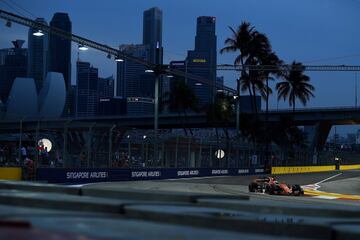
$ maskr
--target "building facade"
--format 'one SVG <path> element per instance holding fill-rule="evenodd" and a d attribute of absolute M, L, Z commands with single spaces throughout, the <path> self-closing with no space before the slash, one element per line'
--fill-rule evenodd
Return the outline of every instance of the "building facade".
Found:
<path fill-rule="evenodd" d="M 94 116 L 97 114 L 98 104 L 99 99 L 98 98 L 98 69 L 91 66 L 90 67 L 90 63 L 86 62 L 77 61 L 77 80 L 76 93 L 77 91 L 76 98 L 76 117 L 85 117 Z"/>
<path fill-rule="evenodd" d="M 54 34 L 49 34 L 49 54 L 48 71 L 62 73 L 64 77 L 65 84 L 67 91 L 71 86 L 71 41 L 67 39 L 62 38 Z M 51 27 L 57 28 L 70 33 L 72 32 L 72 24 L 69 17 L 67 13 L 55 13 L 50 23 Z"/>
<path fill-rule="evenodd" d="M 117 62 L 117 96 L 124 97 L 139 97 L 145 86 L 142 85 L 144 77 L 150 74 L 145 74 L 146 67 L 143 65 L 132 61 L 127 59 L 122 62 Z M 137 44 L 139 45 L 121 45 L 119 49 L 129 55 L 148 61 L 150 54 L 150 49 L 148 45 L 143 45 Z"/>
<path fill-rule="evenodd" d="M 186 61 L 187 71 L 190 74 L 198 77 L 211 83 L 211 85 L 207 84 L 201 84 L 197 81 L 189 78 L 187 82 L 191 87 L 194 91 L 196 95 L 199 99 L 199 104 L 202 106 L 211 103 L 215 95 L 216 90 L 215 86 L 216 80 L 217 50 L 216 43 L 217 45 L 217 39 L 215 31 L 216 29 L 216 17 L 202 16 L 197 18 L 197 24 L 195 42 L 195 49 L 188 52 Z"/>
<path fill-rule="evenodd" d="M 162 12 L 159 8 L 155 7 L 144 11 L 143 16 L 143 45 L 149 45 L 150 51 L 149 61 L 153 63 L 158 63 L 162 64 L 163 62 L 162 32 L 162 28 L 163 16 Z M 158 48 L 158 53 L 156 52 Z"/>
<path fill-rule="evenodd" d="M 16 77 L 27 77 L 27 49 L 21 47 L 25 41 L 23 40 L 17 40 L 12 42 L 14 46 L 13 48 L 3 49 L 0 50 L 0 60 L 1 58 L 0 65 L 0 99 L 4 104 L 8 99 L 11 88 Z"/>
<path fill-rule="evenodd" d="M 46 33 L 42 36 L 34 36 L 33 34 L 39 29 L 29 28 L 28 37 L 28 62 L 27 73 L 28 77 L 33 78 L 35 81 L 36 88 L 38 92 L 39 92 L 43 84 L 44 80 L 46 76 L 47 68 L 48 41 L 48 34 Z M 37 18 L 35 21 L 42 24 L 47 25 L 46 21 L 42 18 Z"/>
<path fill-rule="evenodd" d="M 115 80 L 113 76 L 109 76 L 111 77 L 103 78 L 99 78 L 98 81 L 98 92 L 99 98 L 110 98 L 114 97 L 114 88 Z"/>

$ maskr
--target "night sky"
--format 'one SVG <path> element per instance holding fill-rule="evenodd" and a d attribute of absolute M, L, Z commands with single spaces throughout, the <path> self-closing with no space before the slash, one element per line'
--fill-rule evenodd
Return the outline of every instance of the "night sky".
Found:
<path fill-rule="evenodd" d="M 193 49 L 196 26 L 196 17 L 201 16 L 214 16 L 217 20 L 218 51 L 223 47 L 223 42 L 230 34 L 227 26 L 237 27 L 244 20 L 249 21 L 259 31 L 268 35 L 274 50 L 287 63 L 296 60 L 309 65 L 333 64 L 360 65 L 360 0 L 218 0 L 80 0 L 0 0 L 0 8 L 31 18 L 44 17 L 49 23 L 54 12 L 67 12 L 71 19 L 74 33 L 111 46 L 116 47 L 121 44 L 142 43 L 142 18 L 144 10 L 156 6 L 163 10 L 163 29 L 164 63 L 173 60 L 183 60 L 188 50 Z M 328 107 L 355 106 L 355 84 L 356 74 L 352 72 L 320 72 L 316 73 L 308 72 L 316 89 L 316 98 L 311 100 L 308 105 L 312 107 Z M 99 69 L 100 76 L 105 77 L 115 74 L 116 68 L 114 62 L 107 59 L 105 54 L 92 50 L 80 53 L 81 60 L 90 62 Z M 15 24 L 10 28 L 5 27 L 5 21 L 0 21 L 0 48 L 11 47 L 11 40 L 18 39 L 27 40 L 28 28 Z M 218 72 L 218 76 L 225 76 L 225 84 L 235 88 L 236 72 Z M 222 55 L 218 54 L 218 64 L 233 62 L 234 55 L 228 54 Z M 270 108 L 288 108 L 288 104 L 281 101 L 278 106 L 275 94 L 271 99 Z M 77 57 L 77 47 L 73 44 L 72 75 L 72 82 L 75 83 L 75 61 Z M 360 72 L 357 77 L 360 80 Z M 360 97 L 357 104 L 360 105 Z M 360 81 L 358 85 L 360 90 Z"/>

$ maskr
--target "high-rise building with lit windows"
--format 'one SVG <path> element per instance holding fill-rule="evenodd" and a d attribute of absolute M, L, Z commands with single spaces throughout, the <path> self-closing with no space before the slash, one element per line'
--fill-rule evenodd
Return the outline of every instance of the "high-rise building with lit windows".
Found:
<path fill-rule="evenodd" d="M 197 22 L 195 42 L 195 49 L 188 52 L 186 63 L 186 68 L 188 73 L 202 78 L 203 79 L 210 82 L 212 84 L 201 84 L 197 81 L 188 77 L 188 83 L 194 91 L 199 100 L 199 105 L 205 105 L 213 101 L 216 91 L 215 85 L 216 81 L 217 50 L 216 43 L 217 45 L 217 39 L 215 31 L 216 23 L 216 17 L 202 16 L 197 18 Z"/>

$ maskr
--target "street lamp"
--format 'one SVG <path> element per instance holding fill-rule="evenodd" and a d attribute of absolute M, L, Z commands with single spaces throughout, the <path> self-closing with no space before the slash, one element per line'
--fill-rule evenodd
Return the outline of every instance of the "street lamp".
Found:
<path fill-rule="evenodd" d="M 43 36 L 45 34 L 40 30 L 39 30 L 35 32 L 34 31 L 33 35 L 39 37 Z"/>
<path fill-rule="evenodd" d="M 78 49 L 82 51 L 85 51 L 89 49 L 84 45 L 82 44 L 79 44 Z"/>
<path fill-rule="evenodd" d="M 125 60 L 117 56 L 115 58 L 116 63 L 117 62 L 123 62 Z"/>

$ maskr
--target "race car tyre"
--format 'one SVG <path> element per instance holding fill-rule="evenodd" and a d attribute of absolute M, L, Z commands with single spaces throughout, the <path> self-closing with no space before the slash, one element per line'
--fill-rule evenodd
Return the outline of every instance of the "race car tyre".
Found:
<path fill-rule="evenodd" d="M 255 192 L 258 186 L 256 183 L 250 183 L 248 187 L 249 188 L 249 192 Z"/>
<path fill-rule="evenodd" d="M 270 194 L 268 195 L 273 195 L 274 193 L 274 187 L 271 185 L 267 185 L 265 189 L 265 193 Z"/>
<path fill-rule="evenodd" d="M 293 195 L 295 196 L 299 196 L 304 195 L 304 192 L 300 185 L 294 185 L 292 188 Z"/>

